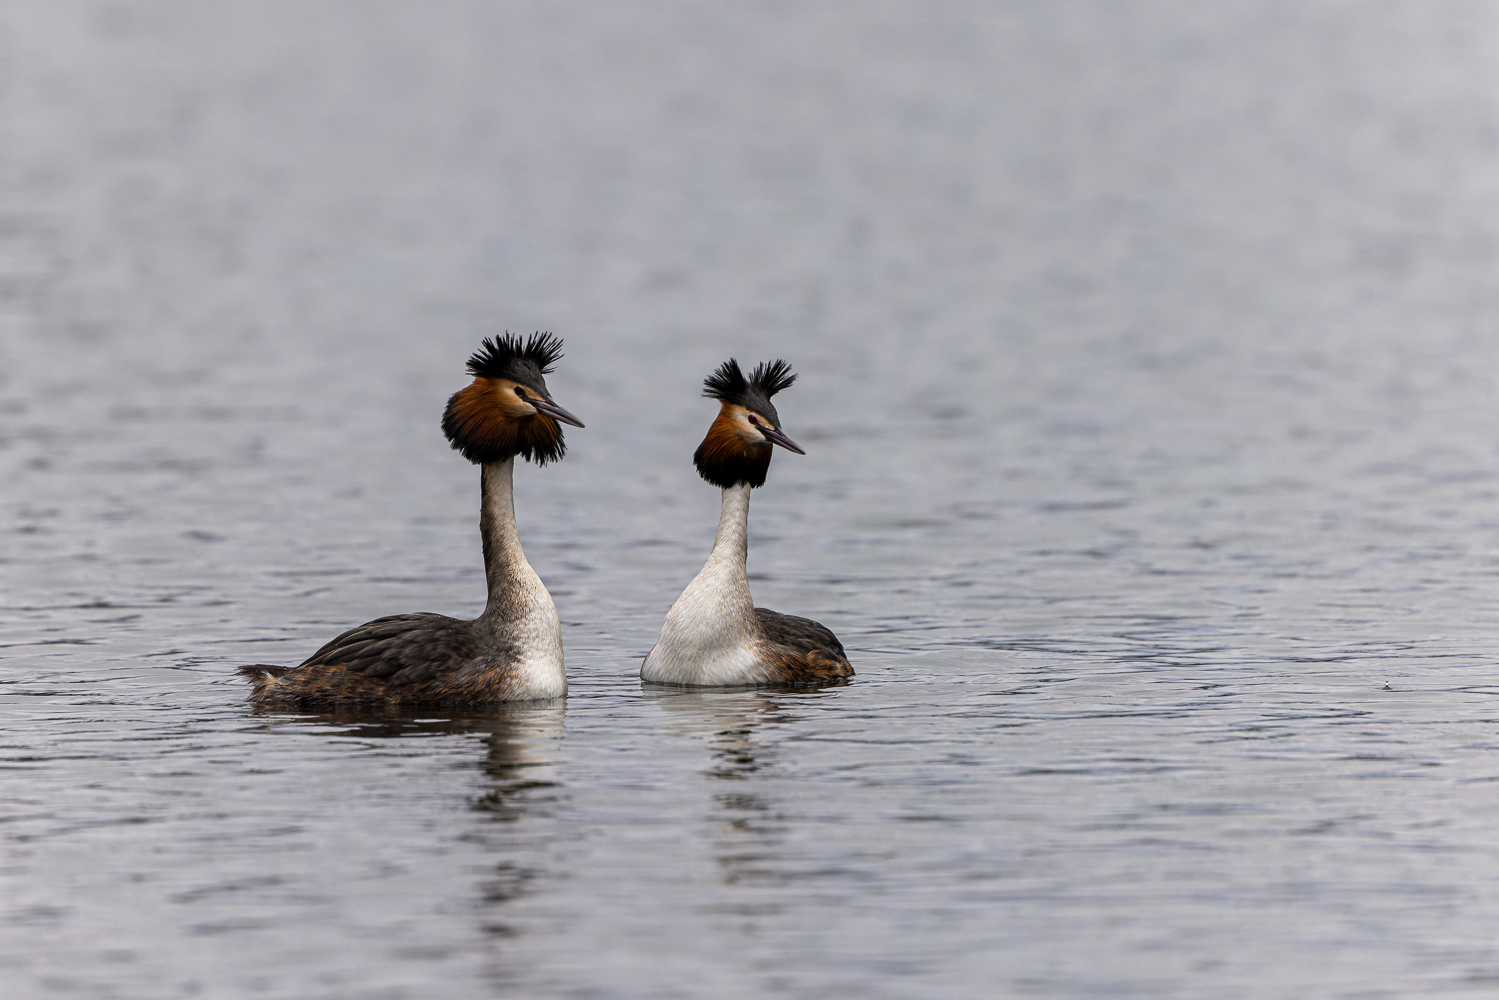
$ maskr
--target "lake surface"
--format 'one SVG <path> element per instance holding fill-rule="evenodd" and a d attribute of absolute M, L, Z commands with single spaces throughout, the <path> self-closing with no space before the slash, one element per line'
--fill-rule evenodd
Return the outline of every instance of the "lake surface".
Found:
<path fill-rule="evenodd" d="M 1490 997 L 1499 981 L 1499 12 L 1484 2 L 640 3 L 14 3 L 0 13 L 0 978 L 15 998 L 1083 998 Z M 568 349 L 549 387 L 583 421 L 563 464 L 516 471 L 521 537 L 562 613 L 572 696 L 479 718 L 322 717 L 252 710 L 235 665 L 297 662 L 345 627 L 398 611 L 477 615 L 485 595 L 477 534 L 478 472 L 448 449 L 437 422 L 481 336 L 555 330 Z M 728 356 L 791 359 L 802 379 L 775 402 L 807 458 L 779 452 L 751 510 L 751 583 L 758 603 L 825 622 L 845 641 L 858 678 L 827 691 L 682 693 L 642 689 L 637 672 L 665 611 L 708 554 L 719 502 L 689 460 L 714 411 L 699 382 Z"/>

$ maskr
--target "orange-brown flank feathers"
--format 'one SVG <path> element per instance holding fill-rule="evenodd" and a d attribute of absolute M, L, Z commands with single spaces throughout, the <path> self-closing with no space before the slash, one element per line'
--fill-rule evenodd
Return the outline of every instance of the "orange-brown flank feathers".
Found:
<path fill-rule="evenodd" d="M 815 621 L 797 616 L 783 614 L 758 606 L 754 611 L 756 621 L 763 638 L 759 646 L 768 667 L 768 682 L 790 686 L 819 686 L 844 682 L 855 674 L 841 643 L 830 629 Z"/>
<path fill-rule="evenodd" d="M 510 379 L 479 377 L 450 398 L 443 422 L 443 428 L 454 448 L 471 461 L 479 464 L 500 461 L 518 454 L 541 465 L 561 458 L 566 451 L 561 428 L 552 416 L 537 412 L 516 391 L 531 396 L 540 396 Z"/>

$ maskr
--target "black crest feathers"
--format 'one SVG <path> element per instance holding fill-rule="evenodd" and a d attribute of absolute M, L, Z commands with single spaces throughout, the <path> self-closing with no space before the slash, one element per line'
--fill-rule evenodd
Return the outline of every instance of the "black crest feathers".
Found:
<path fill-rule="evenodd" d="M 532 379 L 552 372 L 557 361 L 563 356 L 561 339 L 548 332 L 537 332 L 524 339 L 507 331 L 501 338 L 484 338 L 480 350 L 472 355 L 467 364 L 468 373 L 477 377 L 503 378 L 529 385 Z"/>
<path fill-rule="evenodd" d="M 789 363 L 781 359 L 759 363 L 747 379 L 743 373 L 736 359 L 731 358 L 704 381 L 703 396 L 758 409 L 751 402 L 768 401 L 774 395 L 792 385 L 798 377 L 792 371 Z"/>

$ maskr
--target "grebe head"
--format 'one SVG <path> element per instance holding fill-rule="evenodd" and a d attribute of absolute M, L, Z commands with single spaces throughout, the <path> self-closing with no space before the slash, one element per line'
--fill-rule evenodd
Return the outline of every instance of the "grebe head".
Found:
<path fill-rule="evenodd" d="M 758 488 L 764 483 L 774 444 L 799 454 L 806 452 L 781 431 L 780 419 L 769 398 L 791 385 L 797 377 L 784 360 L 760 363 L 747 379 L 732 357 L 705 380 L 703 396 L 720 400 L 720 412 L 694 455 L 694 462 L 701 476 L 713 485 L 728 489 L 741 481 Z"/>
<path fill-rule="evenodd" d="M 563 458 L 566 449 L 559 421 L 583 428 L 582 422 L 553 401 L 543 377 L 561 356 L 562 340 L 549 333 L 535 333 L 525 340 L 507 332 L 502 338 L 485 338 L 480 349 L 468 360 L 467 369 L 475 381 L 449 398 L 442 427 L 453 448 L 473 463 L 483 464 L 503 461 L 518 454 L 541 465 Z"/>

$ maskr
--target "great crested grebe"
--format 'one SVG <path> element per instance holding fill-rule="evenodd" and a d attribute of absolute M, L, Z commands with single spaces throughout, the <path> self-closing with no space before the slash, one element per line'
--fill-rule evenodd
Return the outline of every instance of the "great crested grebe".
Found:
<path fill-rule="evenodd" d="M 806 453 L 780 430 L 781 422 L 769 398 L 792 384 L 796 377 L 783 359 L 759 364 L 747 380 L 735 359 L 730 359 L 705 380 L 703 396 L 720 400 L 720 412 L 693 457 L 701 478 L 722 488 L 721 516 L 712 552 L 704 566 L 667 613 L 660 637 L 643 662 L 640 676 L 647 682 L 691 686 L 811 686 L 832 683 L 855 674 L 839 641 L 829 629 L 814 621 L 753 606 L 746 572 L 748 511 L 751 489 L 764 484 L 774 444 L 801 455 Z"/>
<path fill-rule="evenodd" d="M 550 334 L 535 333 L 524 341 L 508 333 L 500 339 L 485 339 L 466 367 L 475 381 L 449 398 L 441 427 L 454 449 L 482 468 L 481 532 L 489 599 L 483 614 L 470 622 L 428 612 L 382 617 L 339 635 L 295 668 L 254 664 L 239 669 L 253 681 L 252 701 L 302 706 L 479 704 L 559 698 L 567 692 L 560 624 L 553 600 L 523 553 L 514 518 L 513 471 L 517 454 L 540 465 L 563 458 L 565 445 L 559 422 L 584 427 L 579 420 L 553 401 L 543 377 L 561 356 L 561 340 Z"/>

